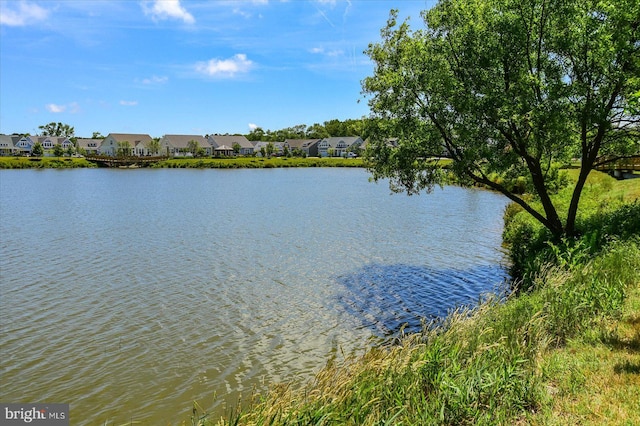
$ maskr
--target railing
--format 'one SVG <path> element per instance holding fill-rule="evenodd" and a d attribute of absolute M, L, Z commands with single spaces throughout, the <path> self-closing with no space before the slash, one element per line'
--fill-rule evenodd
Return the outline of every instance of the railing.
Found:
<path fill-rule="evenodd" d="M 640 171 L 640 155 L 631 156 L 608 158 L 602 158 L 597 160 L 594 168 L 599 171 L 614 171 L 627 172 Z"/>

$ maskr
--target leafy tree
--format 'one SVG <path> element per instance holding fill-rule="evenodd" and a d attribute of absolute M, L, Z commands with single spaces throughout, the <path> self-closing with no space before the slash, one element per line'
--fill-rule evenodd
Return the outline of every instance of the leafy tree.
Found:
<path fill-rule="evenodd" d="M 97 132 L 93 132 L 92 137 L 92 139 L 103 139 L 105 138 L 101 133 L 96 131 Z"/>
<path fill-rule="evenodd" d="M 266 153 L 267 157 L 271 157 L 275 152 L 275 145 L 271 142 L 269 142 L 266 146 Z"/>
<path fill-rule="evenodd" d="M 37 142 L 36 142 L 32 150 L 32 155 L 37 157 L 41 157 L 44 153 L 44 149 L 41 143 Z"/>
<path fill-rule="evenodd" d="M 158 155 L 160 151 L 161 147 L 160 145 L 159 138 L 153 138 L 147 143 L 147 148 L 150 154 L 153 154 Z"/>
<path fill-rule="evenodd" d="M 246 137 L 249 141 L 259 141 L 263 140 L 265 134 L 264 130 L 260 127 L 257 127 L 251 131 Z"/>
<path fill-rule="evenodd" d="M 64 153 L 64 149 L 61 144 L 57 143 L 59 144 L 54 145 L 53 152 L 55 157 L 61 157 Z"/>
<path fill-rule="evenodd" d="M 334 119 L 324 122 L 324 126 L 329 135 L 333 137 L 345 136 L 347 132 L 347 128 L 346 123 L 339 121 L 341 120 Z"/>
<path fill-rule="evenodd" d="M 339 136 L 362 136 L 364 132 L 364 127 L 365 121 L 361 119 L 357 120 L 350 119 L 345 121 L 346 127 L 346 133 L 343 135 L 336 135 Z"/>
<path fill-rule="evenodd" d="M 195 157 L 200 147 L 198 142 L 194 140 L 190 140 L 187 144 L 187 150 Z"/>
<path fill-rule="evenodd" d="M 307 131 L 306 138 L 313 139 L 321 139 L 329 137 L 330 135 L 324 126 L 318 123 L 314 123 L 313 125 L 308 127 Z"/>
<path fill-rule="evenodd" d="M 51 136 L 66 137 L 70 138 L 74 136 L 74 127 L 69 126 L 68 124 L 64 124 L 60 122 L 51 122 L 51 123 L 44 125 L 38 127 L 41 131 L 43 135 Z"/>
<path fill-rule="evenodd" d="M 127 156 L 131 155 L 131 149 L 132 151 L 131 144 L 127 141 L 121 141 L 117 143 L 117 155 L 120 156 Z"/>
<path fill-rule="evenodd" d="M 75 146 L 70 144 L 65 152 L 69 157 L 71 157 L 75 154 L 76 150 Z"/>
<path fill-rule="evenodd" d="M 640 2 L 632 0 L 442 0 L 435 7 L 423 13 L 425 28 L 413 32 L 406 21 L 398 25 L 396 11 L 392 11 L 386 27 L 381 31 L 382 41 L 369 46 L 366 52 L 375 63 L 374 74 L 362 81 L 363 93 L 368 96 L 372 114 L 368 130 L 371 139 L 370 166 L 374 179 L 389 177 L 393 189 L 411 194 L 443 182 L 442 170 L 428 158 L 444 152 L 453 159 L 452 171 L 461 178 L 486 185 L 501 192 L 536 218 L 556 237 L 574 233 L 579 199 L 587 177 L 603 152 L 609 152 L 639 121 L 637 95 L 640 91 Z M 564 222 L 550 197 L 557 164 L 577 154 L 581 162 L 581 170 Z M 527 177 L 531 188 L 543 207 L 542 211 L 535 210 L 528 200 L 489 178 L 490 173 Z M 398 138 L 397 146 L 386 143 L 388 137 Z"/>
<path fill-rule="evenodd" d="M 233 142 L 232 148 L 235 155 L 238 155 L 240 153 L 241 149 L 241 147 L 239 143 L 235 142 L 234 144 Z"/>

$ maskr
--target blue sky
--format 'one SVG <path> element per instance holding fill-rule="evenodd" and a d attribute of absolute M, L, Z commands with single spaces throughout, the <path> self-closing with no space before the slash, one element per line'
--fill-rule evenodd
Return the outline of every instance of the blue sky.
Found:
<path fill-rule="evenodd" d="M 434 5 L 434 0 L 385 1 L 381 0 L 222 0 L 200 1 L 178 0 L 144 1 L 62 0 L 58 1 L 0 0 L 0 133 L 38 133 L 38 126 L 54 121 L 74 125 L 77 136 L 89 137 L 94 133 L 147 133 L 154 137 L 170 134 L 247 133 L 256 126 L 273 130 L 300 124 L 310 125 L 332 119 L 359 118 L 368 114 L 367 102 L 361 95 L 361 80 L 372 73 L 373 65 L 363 53 L 369 43 L 377 42 L 392 8 L 399 8 L 401 17 L 410 16 L 413 28 L 422 26 L 419 12 Z"/>

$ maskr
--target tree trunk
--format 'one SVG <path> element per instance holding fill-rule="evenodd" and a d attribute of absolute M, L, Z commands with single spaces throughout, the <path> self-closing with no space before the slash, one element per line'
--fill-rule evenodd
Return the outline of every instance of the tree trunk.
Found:
<path fill-rule="evenodd" d="M 581 168 L 579 176 L 574 189 L 568 212 L 566 226 L 566 234 L 570 236 L 574 236 L 576 234 L 575 225 L 577 213 L 578 208 L 582 190 L 583 190 L 587 178 L 592 168 L 583 166 Z"/>
<path fill-rule="evenodd" d="M 547 227 L 554 237 L 555 239 L 559 239 L 565 232 L 562 222 L 552 201 L 545 185 L 545 181 L 539 161 L 527 157 L 526 161 L 532 177 L 534 187 L 536 192 L 540 198 L 541 203 L 545 212 L 546 220 L 547 221 L 542 223 Z"/>

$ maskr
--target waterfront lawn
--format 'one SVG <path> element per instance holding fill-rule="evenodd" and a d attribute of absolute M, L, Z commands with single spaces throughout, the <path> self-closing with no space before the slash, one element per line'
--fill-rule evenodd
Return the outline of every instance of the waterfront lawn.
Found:
<path fill-rule="evenodd" d="M 95 164 L 90 162 L 83 158 L 75 157 L 8 157 L 2 156 L 0 159 L 0 169 L 14 169 L 37 168 L 78 168 L 97 167 Z"/>
<path fill-rule="evenodd" d="M 570 424 L 593 425 L 640 425 L 640 286 L 629 288 L 629 294 L 618 318 L 592 327 L 584 331 L 581 336 L 570 340 L 567 345 L 550 352 L 544 361 L 543 368 L 544 379 L 548 387 L 548 393 L 554 397 L 543 411 L 531 418 L 531 424 L 548 425 L 565 425 Z"/>
<path fill-rule="evenodd" d="M 252 425 L 315 424 L 377 425 L 382 424 L 595 424 L 640 424 L 640 354 L 640 251 L 639 204 L 640 179 L 619 182 L 595 171 L 588 183 L 581 220 L 583 234 L 574 240 L 530 246 L 531 265 L 528 290 L 513 294 L 506 299 L 490 296 L 476 308 L 454 311 L 440 323 L 430 325 L 421 333 L 401 337 L 390 344 L 372 348 L 360 357 L 331 360 L 309 384 L 297 388 L 294 384 L 274 386 L 267 394 L 253 396 L 250 401 L 231 408 L 226 418 L 215 419 L 195 408 L 192 424 L 248 424 Z M 529 227 L 524 212 L 509 211 L 506 235 L 512 244 L 528 244 L 538 237 L 538 229 Z M 525 233 L 514 228 L 525 227 Z M 561 191 L 558 197 L 568 196 Z"/>

